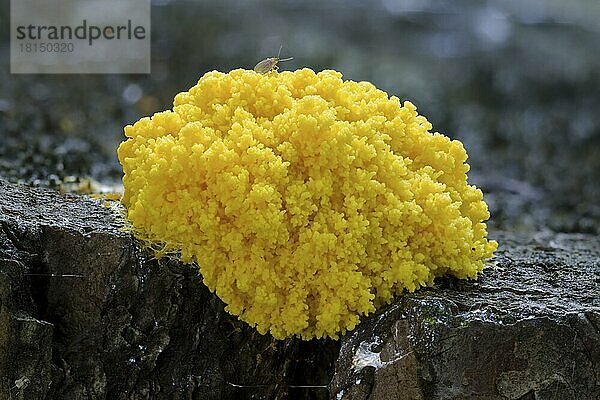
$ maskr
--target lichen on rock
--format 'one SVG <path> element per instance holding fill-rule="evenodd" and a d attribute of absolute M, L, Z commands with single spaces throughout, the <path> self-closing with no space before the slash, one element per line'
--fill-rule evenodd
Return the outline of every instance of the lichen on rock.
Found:
<path fill-rule="evenodd" d="M 138 238 L 162 242 L 168 249 L 180 252 L 182 260 L 197 262 L 205 284 L 227 304 L 227 310 L 265 333 L 269 331 L 276 339 L 297 335 L 305 339 L 336 336 L 354 328 L 362 315 L 369 314 L 399 293 L 432 284 L 435 277 L 446 274 L 474 278 L 498 245 L 486 239 L 485 221 L 490 216 L 481 191 L 467 182 L 466 152 L 461 142 L 431 131 L 432 126 L 409 101 L 403 103 L 367 82 L 343 81 L 341 73 L 329 70 L 316 73 L 309 69 L 264 74 L 238 69 L 228 73 L 210 72 L 202 76 L 197 85 L 175 97 L 173 109 L 146 117 L 124 129 L 128 139 L 119 146 L 118 155 L 124 170 L 124 195 L 122 199 Z"/>

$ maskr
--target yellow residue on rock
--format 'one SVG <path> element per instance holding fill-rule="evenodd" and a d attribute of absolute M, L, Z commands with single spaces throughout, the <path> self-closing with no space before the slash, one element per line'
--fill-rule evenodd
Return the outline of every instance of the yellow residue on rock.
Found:
<path fill-rule="evenodd" d="M 367 82 L 343 81 L 340 72 L 328 70 L 317 73 L 309 69 L 265 74 L 239 69 L 228 73 L 210 72 L 202 76 L 197 85 L 175 97 L 173 109 L 146 117 L 125 128 L 126 139 L 117 151 L 125 173 L 123 203 L 127 208 L 129 218 L 140 239 L 165 243 L 169 250 L 180 250 L 183 261 L 196 261 L 206 285 L 227 304 L 227 310 L 263 333 L 269 332 L 277 339 L 299 334 L 303 339 L 328 336 L 335 338 L 358 325 L 360 316 L 369 314 L 399 293 L 432 284 L 435 277 L 448 274 L 463 278 L 474 278 L 497 247 L 496 241 L 487 241 L 485 221 L 490 216 L 481 191 L 467 183 L 467 154 L 461 142 L 431 131 L 432 126 L 409 101 L 403 103 Z"/>

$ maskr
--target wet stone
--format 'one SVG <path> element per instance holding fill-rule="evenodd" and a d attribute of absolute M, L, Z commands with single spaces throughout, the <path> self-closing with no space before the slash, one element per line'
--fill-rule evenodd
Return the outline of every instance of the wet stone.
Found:
<path fill-rule="evenodd" d="M 334 378 L 330 387 L 334 398 L 345 399 L 450 399 L 463 398 L 486 399 L 600 399 L 600 240 L 593 235 L 541 233 L 531 235 L 492 231 L 491 236 L 502 244 L 496 256 L 477 281 L 464 281 L 448 278 L 438 280 L 436 287 L 403 296 L 379 313 L 364 321 L 355 331 L 343 338 Z"/>
<path fill-rule="evenodd" d="M 436 281 L 436 287 L 401 296 L 396 301 L 368 318 L 341 340 L 278 340 L 263 335 L 224 311 L 224 304 L 204 286 L 195 266 L 168 260 L 153 260 L 123 228 L 122 210 L 116 204 L 74 195 L 62 196 L 53 190 L 13 184 L 0 179 L 0 399 L 56 399 L 60 398 L 123 399 L 250 399 L 459 399 L 551 399 L 562 398 L 595 399 L 600 397 L 600 240 L 593 235 L 552 233 L 518 234 L 496 231 L 489 235 L 501 243 L 497 256 L 476 282 L 446 278 Z"/>

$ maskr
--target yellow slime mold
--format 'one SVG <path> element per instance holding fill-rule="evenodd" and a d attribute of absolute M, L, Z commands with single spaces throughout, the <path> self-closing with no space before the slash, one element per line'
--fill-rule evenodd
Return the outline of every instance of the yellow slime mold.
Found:
<path fill-rule="evenodd" d="M 196 261 L 206 285 L 227 304 L 227 310 L 258 329 L 279 339 L 299 334 L 303 339 L 328 336 L 335 338 L 358 325 L 360 315 L 369 314 L 401 292 L 432 284 L 435 277 L 448 274 L 461 278 L 474 278 L 497 247 L 497 242 L 487 240 L 485 221 L 490 216 L 480 190 L 467 184 L 467 155 L 462 143 L 431 131 L 432 126 L 409 101 L 403 103 L 366 82 L 343 81 L 341 73 L 329 70 L 317 73 L 309 69 L 264 74 L 238 69 L 229 73 L 209 72 L 193 88 L 176 96 L 173 109 L 140 120 L 124 129 L 128 138 L 117 151 L 124 170 L 124 195 L 122 199 L 136 233 L 142 240 L 164 243 L 166 250 L 181 251 L 182 261 Z"/>

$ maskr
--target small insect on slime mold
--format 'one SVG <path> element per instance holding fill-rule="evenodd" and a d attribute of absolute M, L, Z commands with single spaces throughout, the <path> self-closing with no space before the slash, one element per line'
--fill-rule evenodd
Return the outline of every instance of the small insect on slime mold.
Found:
<path fill-rule="evenodd" d="M 293 60 L 293 57 L 286 58 L 282 59 L 279 58 L 281 50 L 282 50 L 282 46 L 280 46 L 277 57 L 273 57 L 267 58 L 257 63 L 254 69 L 255 72 L 263 74 L 267 73 L 273 70 L 278 71 L 278 63 L 286 61 Z"/>

